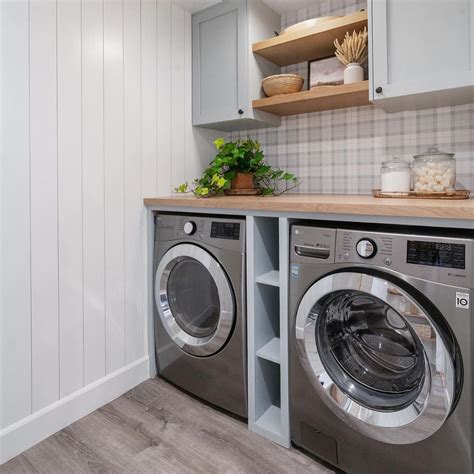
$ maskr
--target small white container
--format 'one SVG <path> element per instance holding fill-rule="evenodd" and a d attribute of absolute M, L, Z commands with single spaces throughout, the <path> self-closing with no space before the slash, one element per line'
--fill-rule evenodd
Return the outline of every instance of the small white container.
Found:
<path fill-rule="evenodd" d="M 361 82 L 364 80 L 364 69 L 360 64 L 356 63 L 349 63 L 346 67 L 344 71 L 344 84 L 349 84 Z"/>
<path fill-rule="evenodd" d="M 411 189 L 411 167 L 409 163 L 398 158 L 394 158 L 393 160 L 381 163 L 381 192 L 393 192 L 408 193 Z"/>

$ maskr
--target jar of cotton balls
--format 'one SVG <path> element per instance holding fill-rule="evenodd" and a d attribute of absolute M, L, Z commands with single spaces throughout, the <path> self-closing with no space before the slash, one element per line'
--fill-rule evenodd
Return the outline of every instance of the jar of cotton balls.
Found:
<path fill-rule="evenodd" d="M 437 146 L 432 146 L 424 153 L 414 156 L 413 171 L 413 183 L 415 194 L 452 194 L 455 192 L 456 170 L 456 165 L 453 153 L 446 153 L 439 150 Z"/>

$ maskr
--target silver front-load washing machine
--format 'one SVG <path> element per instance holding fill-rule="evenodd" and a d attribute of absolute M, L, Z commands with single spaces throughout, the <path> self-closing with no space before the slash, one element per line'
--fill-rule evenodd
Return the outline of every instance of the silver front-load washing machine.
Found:
<path fill-rule="evenodd" d="M 242 417 L 247 417 L 247 387 L 245 293 L 245 219 L 223 218 L 196 215 L 158 214 L 155 218 L 155 253 L 154 264 L 155 286 L 155 338 L 157 367 L 159 375 L 198 397 Z"/>
<path fill-rule="evenodd" d="M 430 229 L 424 232 L 397 228 L 372 230 L 366 227 L 355 229 L 293 225 L 291 229 L 290 270 L 290 403 L 291 437 L 293 442 L 347 472 L 366 473 L 471 473 L 473 468 L 472 399 L 473 339 L 472 306 L 474 258 L 473 254 L 474 238 L 470 231 L 444 237 Z"/>

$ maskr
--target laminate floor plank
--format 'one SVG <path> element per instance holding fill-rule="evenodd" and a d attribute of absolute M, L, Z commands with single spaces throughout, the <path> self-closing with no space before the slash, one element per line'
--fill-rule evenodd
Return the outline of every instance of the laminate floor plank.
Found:
<path fill-rule="evenodd" d="M 4 466 L 0 466 L 0 472 L 10 472 L 18 474 L 25 474 L 36 471 L 34 467 L 22 453 L 21 455 L 17 456 L 11 460 L 6 464 Z"/>
<path fill-rule="evenodd" d="M 314 473 L 323 474 L 334 472 L 295 449 L 285 449 L 248 430 L 244 422 L 212 407 L 179 390 L 160 378 L 147 381 L 115 400 L 57 433 L 0 467 L 0 473 L 49 473 L 142 473 L 185 474 L 204 473 L 209 474 L 266 473 L 285 474 Z"/>
<path fill-rule="evenodd" d="M 289 459 L 298 462 L 291 462 L 295 472 L 308 472 L 317 465 L 297 451 L 281 449 L 272 443 L 257 435 L 248 431 L 246 425 L 232 417 L 220 412 L 216 412 L 213 408 L 194 399 L 183 393 L 176 393 L 174 387 L 168 386 L 174 390 L 157 400 L 148 406 L 148 412 L 151 416 L 150 420 L 154 425 L 158 419 L 163 423 L 162 429 L 172 430 L 165 437 L 172 440 L 176 431 L 172 429 L 177 426 L 182 427 L 178 434 L 177 443 L 186 441 L 186 446 L 193 447 L 196 442 L 196 434 L 198 434 L 198 451 L 206 453 L 206 458 L 222 458 L 217 470 L 210 468 L 210 472 L 222 472 L 222 468 L 238 465 L 242 465 L 247 468 L 247 473 L 256 468 L 259 472 L 263 472 L 267 469 L 273 472 L 283 472 L 282 468 Z M 123 405 L 121 411 L 130 415 L 134 412 L 131 404 L 127 407 Z M 124 405 L 131 400 L 118 399 L 114 402 Z M 146 423 L 147 417 L 140 417 Z M 292 459 L 295 452 L 297 457 Z"/>
<path fill-rule="evenodd" d="M 110 464 L 107 459 L 102 458 L 95 450 L 91 449 L 68 427 L 60 431 L 28 451 L 25 456 L 34 469 L 29 472 L 54 473 L 60 473 L 105 472 L 110 470 Z"/>

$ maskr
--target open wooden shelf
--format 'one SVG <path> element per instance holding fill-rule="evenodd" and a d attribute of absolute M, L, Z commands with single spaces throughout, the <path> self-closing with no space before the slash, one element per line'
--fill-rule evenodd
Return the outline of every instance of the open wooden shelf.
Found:
<path fill-rule="evenodd" d="M 367 25 L 368 18 L 367 11 L 362 11 L 336 19 L 321 23 L 313 27 L 301 29 L 297 31 L 289 33 L 284 33 L 279 36 L 258 42 L 253 44 L 252 49 L 254 53 L 267 59 L 280 66 L 285 66 L 311 60 L 318 59 L 333 55 L 335 50 L 334 41 L 337 38 L 340 42 L 348 30 L 351 34 L 353 30 L 360 31 Z"/>
<path fill-rule="evenodd" d="M 252 104 L 254 109 L 259 110 L 281 116 L 286 116 L 335 109 L 369 105 L 368 81 L 364 81 L 359 83 L 335 86 L 322 86 L 309 90 L 296 93 L 281 95 L 260 99 L 254 100 Z"/>

